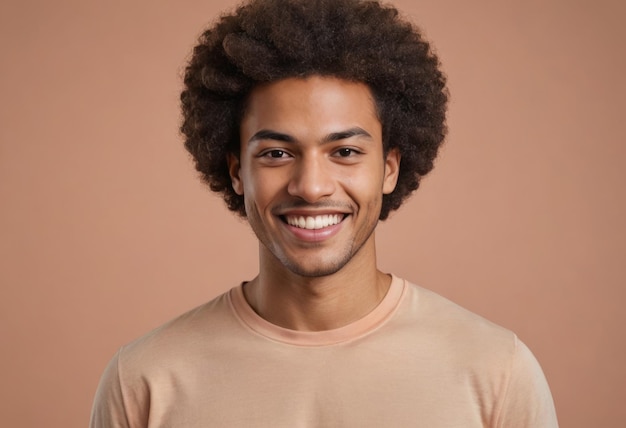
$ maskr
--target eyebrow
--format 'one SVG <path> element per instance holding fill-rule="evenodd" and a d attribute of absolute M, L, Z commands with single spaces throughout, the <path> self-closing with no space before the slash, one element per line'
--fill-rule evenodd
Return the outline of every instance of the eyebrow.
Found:
<path fill-rule="evenodd" d="M 368 139 L 372 139 L 372 136 L 366 131 L 360 127 L 354 127 L 346 130 L 328 134 L 320 141 L 323 143 L 333 142 L 357 136 L 364 137 Z M 294 143 L 297 141 L 293 136 L 275 131 L 266 129 L 264 129 L 255 133 L 248 141 L 249 143 L 261 140 L 272 140 L 290 143 Z"/>
<path fill-rule="evenodd" d="M 293 143 L 297 140 L 290 135 L 270 130 L 264 129 L 255 133 L 247 142 L 253 142 L 261 140 L 273 140 L 291 143 Z"/>
<path fill-rule="evenodd" d="M 354 127 L 347 130 L 329 134 L 323 138 L 322 143 L 337 141 L 357 136 L 365 137 L 372 140 L 372 136 L 368 132 L 363 129 L 359 127 Z"/>

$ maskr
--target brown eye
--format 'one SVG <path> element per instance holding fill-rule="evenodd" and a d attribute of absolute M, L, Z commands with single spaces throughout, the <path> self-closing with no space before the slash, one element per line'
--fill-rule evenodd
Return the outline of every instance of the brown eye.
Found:
<path fill-rule="evenodd" d="M 337 154 L 341 157 L 348 157 L 356 153 L 353 149 L 347 148 L 343 148 L 339 150 L 338 149 Z"/>
<path fill-rule="evenodd" d="M 287 153 L 282 150 L 276 149 L 272 150 L 270 150 L 264 153 L 263 156 L 278 159 L 283 158 L 287 156 Z"/>

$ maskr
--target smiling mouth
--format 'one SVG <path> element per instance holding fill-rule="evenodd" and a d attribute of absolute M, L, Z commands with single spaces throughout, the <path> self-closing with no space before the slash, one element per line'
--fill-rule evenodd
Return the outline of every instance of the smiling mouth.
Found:
<path fill-rule="evenodd" d="M 281 216 L 286 223 L 294 227 L 311 230 L 320 229 L 338 224 L 347 216 L 344 214 L 332 214 L 328 215 L 308 216 L 293 216 L 291 215 Z"/>

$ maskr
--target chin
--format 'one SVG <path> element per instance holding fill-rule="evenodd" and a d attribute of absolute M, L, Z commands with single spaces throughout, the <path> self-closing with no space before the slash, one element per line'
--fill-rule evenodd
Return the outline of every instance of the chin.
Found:
<path fill-rule="evenodd" d="M 331 263 L 321 263 L 313 265 L 305 265 L 298 263 L 294 263 L 290 261 L 284 261 L 284 266 L 296 275 L 309 278 L 317 278 L 332 275 L 338 272 L 346 265 L 347 261 L 342 261 Z"/>

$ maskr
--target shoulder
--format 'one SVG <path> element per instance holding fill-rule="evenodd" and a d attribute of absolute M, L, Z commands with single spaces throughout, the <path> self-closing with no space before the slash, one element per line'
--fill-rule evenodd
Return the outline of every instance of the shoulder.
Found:
<path fill-rule="evenodd" d="M 240 324 L 232 313 L 229 293 L 227 292 L 210 301 L 187 312 L 175 318 L 133 341 L 123 346 L 116 355 L 117 363 L 120 377 L 130 381 L 132 377 L 150 378 L 166 372 L 174 366 L 181 363 L 181 354 L 188 361 L 196 356 L 206 355 L 221 341 L 227 339 L 229 331 L 240 328 Z"/>
<path fill-rule="evenodd" d="M 475 379 L 479 382 L 492 382 L 497 378 L 502 392 L 511 375 L 518 354 L 526 348 L 513 332 L 486 319 L 431 291 L 407 282 L 405 289 L 405 295 L 394 321 L 395 327 L 390 329 L 392 335 L 399 331 L 402 336 L 395 337 L 396 341 L 403 340 L 409 342 L 419 355 L 427 355 L 437 363 L 432 366 L 443 373 L 454 373 L 469 379 Z"/>
<path fill-rule="evenodd" d="M 496 324 L 434 292 L 411 283 L 407 281 L 405 295 L 399 313 L 399 318 L 404 321 L 413 325 L 420 333 L 428 336 L 434 341 L 453 345 L 479 349 L 484 348 L 513 352 L 516 346 L 517 338 L 512 331 Z"/>
<path fill-rule="evenodd" d="M 232 332 L 242 328 L 230 310 L 229 293 L 224 293 L 207 303 L 185 313 L 120 348 L 109 363 L 100 380 L 92 410 L 91 427 L 111 427 L 146 426 L 152 400 L 163 399 L 161 395 L 174 394 L 177 390 L 177 380 L 190 378 L 195 374 L 188 369 L 200 361 L 208 360 L 218 354 L 227 352 L 220 343 L 228 342 Z"/>
<path fill-rule="evenodd" d="M 397 315 L 423 352 L 434 357 L 433 371 L 440 370 L 441 379 L 449 376 L 469 387 L 475 397 L 481 397 L 478 401 L 488 408 L 483 409 L 495 426 L 552 427 L 557 426 L 553 403 L 547 382 L 539 364 L 530 350 L 513 332 L 490 321 L 427 289 L 407 283 L 404 299 Z"/>

